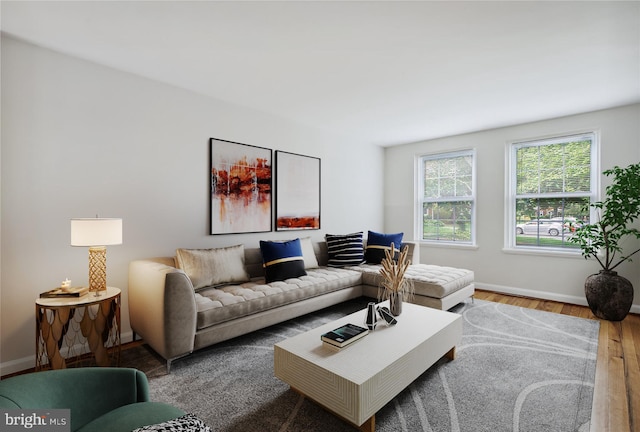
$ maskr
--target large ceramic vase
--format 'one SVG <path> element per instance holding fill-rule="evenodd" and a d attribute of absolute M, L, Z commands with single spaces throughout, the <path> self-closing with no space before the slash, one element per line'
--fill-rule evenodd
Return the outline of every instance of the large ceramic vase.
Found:
<path fill-rule="evenodd" d="M 632 305 L 634 294 L 633 287 L 630 281 L 623 277 L 618 275 L 616 271 L 602 270 L 597 274 L 590 275 L 586 280 L 585 285 L 585 293 L 588 304 L 594 315 L 599 318 L 611 321 L 620 321 L 624 319 L 629 312 Z"/>

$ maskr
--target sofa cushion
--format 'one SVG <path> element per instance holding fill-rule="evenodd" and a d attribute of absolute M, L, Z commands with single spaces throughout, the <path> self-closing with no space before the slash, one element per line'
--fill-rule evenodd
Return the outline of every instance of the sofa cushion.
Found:
<path fill-rule="evenodd" d="M 325 237 L 327 245 L 328 261 L 327 265 L 331 267 L 338 267 L 355 266 L 364 262 L 363 233 L 361 232 L 352 233 L 343 235 L 326 234 Z"/>
<path fill-rule="evenodd" d="M 385 251 L 391 251 L 391 246 L 393 243 L 394 249 L 394 259 L 397 259 L 397 255 L 403 239 L 403 233 L 385 234 L 369 231 L 368 232 L 367 245 L 365 253 L 365 259 L 368 264 L 380 264 L 385 257 Z"/>
<path fill-rule="evenodd" d="M 158 402 L 140 402 L 122 406 L 111 411 L 97 418 L 78 429 L 78 432 L 98 432 L 113 431 L 115 432 L 124 431 L 128 432 L 142 426 L 159 423 L 185 415 L 185 412 L 177 408 L 167 404 Z M 75 415 L 72 411 L 71 416 Z"/>
<path fill-rule="evenodd" d="M 193 414 L 190 413 L 172 420 L 157 424 L 149 425 L 134 430 L 131 432 L 207 432 L 211 432 L 211 428 L 206 425 L 203 421 Z"/>
<path fill-rule="evenodd" d="M 470 270 L 441 266 L 421 264 L 415 264 L 409 266 L 405 273 L 405 277 L 411 280 L 414 286 L 414 294 L 417 295 L 435 298 L 443 298 L 473 283 L 474 283 L 474 272 Z M 362 272 L 363 284 L 379 287 L 381 279 L 380 270 L 382 265 L 372 265 L 366 264 L 352 269 Z"/>
<path fill-rule="evenodd" d="M 249 276 L 244 267 L 244 244 L 235 246 L 213 249 L 177 249 L 176 254 L 176 260 L 178 267 L 184 271 L 191 281 L 195 289 L 227 283 L 249 281 Z"/>
<path fill-rule="evenodd" d="M 308 270 L 307 275 L 296 278 L 268 283 L 263 279 L 258 279 L 238 285 L 232 285 L 202 290 L 195 294 L 197 311 L 197 326 L 198 330 L 220 323 L 243 317 L 335 291 L 361 285 L 362 276 L 359 272 L 348 269 L 320 267 Z"/>
<path fill-rule="evenodd" d="M 306 275 L 304 258 L 303 257 L 300 239 L 282 242 L 268 241 L 260 241 L 260 245 L 265 273 L 265 278 L 267 282 L 282 281 L 291 278 L 295 278 Z"/>

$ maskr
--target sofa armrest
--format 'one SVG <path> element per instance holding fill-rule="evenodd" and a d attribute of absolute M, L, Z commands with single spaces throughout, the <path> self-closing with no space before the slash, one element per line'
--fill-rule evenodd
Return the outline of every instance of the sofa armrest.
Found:
<path fill-rule="evenodd" d="M 166 360 L 171 360 L 193 352 L 196 327 L 197 312 L 194 289 L 191 281 L 183 271 L 167 264 L 167 259 L 149 259 L 130 262 L 129 270 L 129 279 L 128 294 L 130 323 L 133 331 L 141 336 L 147 344 Z"/>
<path fill-rule="evenodd" d="M 20 375 L 0 381 L 0 398 L 12 403 L 1 405 L 11 408 L 15 406 L 26 409 L 71 409 L 71 430 L 76 430 L 93 420 L 119 407 L 139 402 L 147 402 L 149 398 L 147 378 L 142 372 L 131 368 L 104 368 L 86 367 L 44 371 Z"/>
<path fill-rule="evenodd" d="M 406 241 L 402 243 L 403 249 L 405 246 L 409 248 L 407 257 L 411 265 L 412 264 L 420 264 L 420 245 L 418 242 L 410 241 Z"/>

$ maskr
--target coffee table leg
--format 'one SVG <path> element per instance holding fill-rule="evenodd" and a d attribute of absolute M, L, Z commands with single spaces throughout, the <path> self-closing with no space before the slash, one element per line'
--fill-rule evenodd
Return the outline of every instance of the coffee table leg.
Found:
<path fill-rule="evenodd" d="M 454 346 L 452 349 L 448 351 L 445 355 L 446 358 L 450 360 L 454 360 L 456 356 L 456 349 Z"/>
<path fill-rule="evenodd" d="M 363 432 L 375 432 L 375 415 L 371 417 L 360 426 L 359 425 L 359 430 Z"/>
<path fill-rule="evenodd" d="M 294 392 L 314 403 L 330 413 L 335 416 L 339 418 L 345 422 L 355 427 L 359 430 L 363 432 L 375 432 L 375 415 L 372 416 L 361 425 L 359 426 L 336 413 L 306 395 L 302 392 L 295 388 L 290 385 L 290 389 Z"/>

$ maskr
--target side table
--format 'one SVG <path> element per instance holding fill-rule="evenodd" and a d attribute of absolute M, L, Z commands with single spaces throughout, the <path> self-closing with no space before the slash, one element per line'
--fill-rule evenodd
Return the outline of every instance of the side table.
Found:
<path fill-rule="evenodd" d="M 36 299 L 36 371 L 47 369 L 62 369 L 70 365 L 89 365 L 108 366 L 119 365 L 121 345 L 121 289 L 108 286 L 106 291 L 102 291 L 100 296 L 96 297 L 93 291 L 81 297 L 42 298 Z"/>

